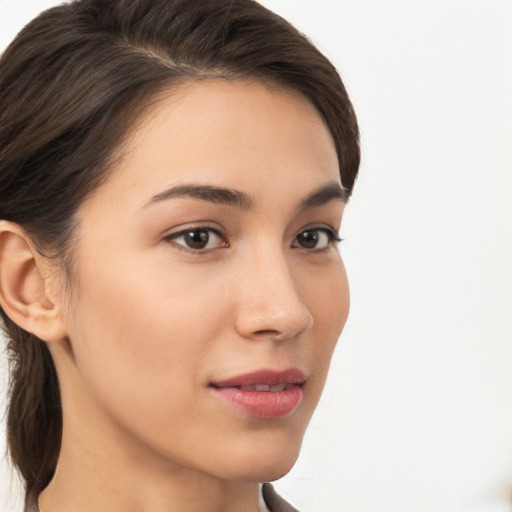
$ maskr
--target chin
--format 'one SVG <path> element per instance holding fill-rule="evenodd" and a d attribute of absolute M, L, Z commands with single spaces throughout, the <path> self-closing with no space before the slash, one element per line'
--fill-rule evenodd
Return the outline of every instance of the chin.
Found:
<path fill-rule="evenodd" d="M 281 444 L 268 444 L 263 448 L 257 444 L 245 450 L 241 450 L 236 453 L 232 453 L 229 457 L 228 467 L 224 466 L 224 473 L 223 478 L 235 481 L 268 482 L 276 480 L 284 476 L 291 470 L 298 458 L 301 446 L 301 442 L 289 442 Z"/>
<path fill-rule="evenodd" d="M 271 482 L 279 479 L 283 477 L 290 472 L 294 465 L 298 457 L 294 457 L 292 461 L 288 461 L 285 465 L 282 461 L 279 461 L 270 467 L 265 468 L 258 476 L 258 478 L 254 481 L 263 482 Z"/>
<path fill-rule="evenodd" d="M 281 460 L 277 460 L 261 462 L 257 465 L 232 471 L 228 471 L 224 476 L 224 479 L 234 481 L 257 482 L 269 482 L 280 479 L 290 471 L 294 465 L 298 457 L 293 458 L 285 461 Z"/>

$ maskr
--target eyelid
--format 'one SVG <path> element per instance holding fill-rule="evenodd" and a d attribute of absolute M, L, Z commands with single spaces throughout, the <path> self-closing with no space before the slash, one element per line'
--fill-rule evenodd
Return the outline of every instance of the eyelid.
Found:
<path fill-rule="evenodd" d="M 229 237 L 225 230 L 216 226 L 214 227 L 206 221 L 199 222 L 180 226 L 165 234 L 162 239 L 164 243 L 170 243 L 175 248 L 190 254 L 200 256 L 205 255 L 219 249 L 230 247 L 228 240 Z M 297 232 L 291 243 L 291 247 L 301 249 L 310 252 L 320 252 L 328 250 L 344 240 L 339 236 L 337 230 L 331 226 L 323 224 L 314 224 L 305 226 Z M 216 247 L 198 249 L 194 249 L 176 241 L 179 237 L 184 236 L 191 232 L 191 231 L 208 231 L 218 237 L 224 244 Z M 316 231 L 324 233 L 328 238 L 328 242 L 325 247 L 315 248 L 309 248 L 303 247 L 296 243 L 298 236 L 306 231 Z"/>
<path fill-rule="evenodd" d="M 325 232 L 332 235 L 337 241 L 342 241 L 343 239 L 339 237 L 339 230 L 327 224 L 319 223 L 321 224 L 310 224 L 305 226 L 298 231 L 296 236 L 301 233 L 305 231 L 314 231 L 316 230 Z"/>
<path fill-rule="evenodd" d="M 215 250 L 229 247 L 229 243 L 227 241 L 227 236 L 225 231 L 217 227 L 214 227 L 204 222 L 200 222 L 182 226 L 181 226 L 175 230 L 166 233 L 163 237 L 163 242 L 171 244 L 175 248 L 190 254 L 200 256 L 205 255 Z M 176 239 L 189 233 L 192 231 L 207 231 L 214 234 L 223 242 L 223 246 L 201 249 L 194 249 L 177 242 Z"/>
<path fill-rule="evenodd" d="M 330 226 L 324 225 L 310 225 L 302 228 L 295 236 L 292 242 L 292 247 L 302 249 L 309 252 L 320 252 L 328 250 L 342 242 L 343 240 L 339 235 L 337 230 Z M 328 243 L 325 247 L 308 249 L 299 245 L 294 245 L 296 240 L 299 235 L 308 231 L 317 231 L 322 232 L 329 238 Z"/>
<path fill-rule="evenodd" d="M 221 236 L 226 236 L 226 232 L 221 226 L 214 222 L 205 220 L 201 220 L 183 224 L 167 229 L 163 232 L 162 236 L 163 240 L 172 238 L 180 235 L 189 231 L 202 229 L 212 231 Z"/>
<path fill-rule="evenodd" d="M 305 230 L 310 229 L 317 229 L 325 232 L 330 236 L 331 236 L 334 242 L 338 243 L 344 240 L 339 236 L 339 235 L 337 230 L 328 226 L 320 226 L 322 227 L 312 228 L 308 228 Z"/>

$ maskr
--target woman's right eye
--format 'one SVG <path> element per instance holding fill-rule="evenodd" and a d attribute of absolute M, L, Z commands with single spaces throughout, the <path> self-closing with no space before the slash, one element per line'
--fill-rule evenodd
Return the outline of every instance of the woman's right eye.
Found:
<path fill-rule="evenodd" d="M 227 242 L 218 231 L 211 228 L 202 227 L 200 228 L 190 228 L 170 235 L 166 237 L 166 240 L 178 245 L 182 248 L 189 251 L 198 253 L 213 249 L 229 247 Z"/>

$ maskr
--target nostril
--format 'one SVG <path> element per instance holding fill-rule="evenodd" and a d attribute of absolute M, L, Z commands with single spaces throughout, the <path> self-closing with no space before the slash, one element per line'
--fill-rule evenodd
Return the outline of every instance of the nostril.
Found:
<path fill-rule="evenodd" d="M 242 337 L 257 340 L 285 340 L 294 338 L 301 333 L 311 328 L 313 321 L 312 315 L 306 307 L 297 296 L 291 297 L 282 297 L 274 296 L 274 300 L 268 301 L 268 295 L 260 298 L 257 302 L 251 297 L 250 305 L 241 308 L 237 311 L 235 319 L 235 328 Z"/>
<path fill-rule="evenodd" d="M 263 336 L 267 336 L 272 335 L 272 336 L 279 335 L 279 332 L 276 330 L 259 330 L 254 332 L 254 334 Z"/>

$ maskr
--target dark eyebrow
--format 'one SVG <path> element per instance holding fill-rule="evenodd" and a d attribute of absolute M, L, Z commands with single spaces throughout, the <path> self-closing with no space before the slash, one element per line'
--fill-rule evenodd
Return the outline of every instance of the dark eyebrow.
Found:
<path fill-rule="evenodd" d="M 210 185 L 188 184 L 186 185 L 179 185 L 166 190 L 152 197 L 145 206 L 146 207 L 159 202 L 178 197 L 187 197 L 199 199 L 219 204 L 223 204 L 233 206 L 245 210 L 250 210 L 255 203 L 251 196 L 242 191 Z M 345 203 L 347 199 L 345 190 L 336 182 L 332 182 L 325 185 L 314 191 L 305 197 L 299 204 L 299 210 L 306 210 L 321 206 L 333 200 L 341 201 Z"/>
<path fill-rule="evenodd" d="M 169 189 L 152 197 L 149 202 L 145 205 L 146 207 L 155 203 L 166 200 L 178 197 L 187 197 L 199 199 L 219 204 L 223 204 L 233 206 L 244 210 L 248 210 L 253 206 L 254 200 L 247 194 L 237 190 L 208 185 L 190 184 L 185 185 L 180 185 Z"/>
<path fill-rule="evenodd" d="M 302 200 L 299 206 L 299 210 L 306 210 L 321 206 L 333 200 L 337 200 L 346 203 L 348 198 L 345 190 L 337 182 L 333 182 L 319 188 L 311 193 Z"/>

